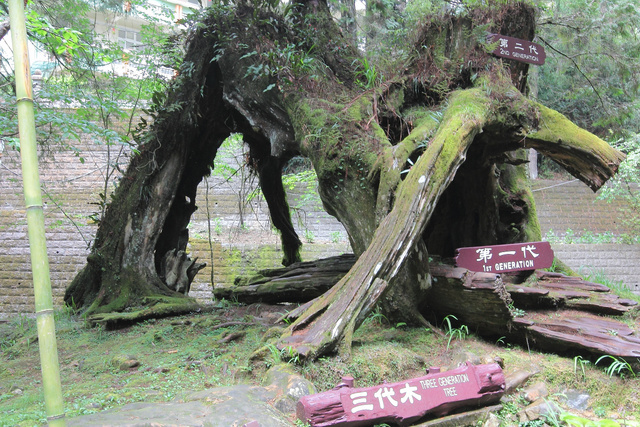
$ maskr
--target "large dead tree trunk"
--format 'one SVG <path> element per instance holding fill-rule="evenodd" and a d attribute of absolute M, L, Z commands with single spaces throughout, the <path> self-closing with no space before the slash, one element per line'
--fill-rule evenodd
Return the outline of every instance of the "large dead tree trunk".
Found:
<path fill-rule="evenodd" d="M 78 274 L 66 290 L 65 303 L 84 309 L 91 321 L 116 326 L 148 318 L 182 313 L 199 308 L 194 300 L 186 296 L 191 283 L 197 273 L 204 265 L 191 260 L 185 252 L 189 237 L 188 226 L 191 216 L 197 208 L 196 199 L 197 186 L 211 171 L 218 147 L 233 132 L 241 132 L 249 145 L 275 225 L 281 231 L 286 264 L 298 261 L 300 243 L 293 228 L 280 177 L 282 164 L 296 152 L 293 131 L 287 115 L 277 95 L 263 90 L 268 84 L 268 76 L 251 80 L 242 78 L 251 62 L 242 58 L 244 52 L 236 45 L 223 55 L 225 47 L 215 41 L 224 34 L 209 33 L 210 28 L 228 25 L 236 19 L 236 31 L 242 32 L 248 39 L 273 36 L 239 29 L 246 10 L 237 10 L 235 15 L 213 10 L 190 39 L 184 62 L 164 101 L 155 107 L 153 124 L 141 135 L 139 153 L 134 156 L 102 219 L 87 264 Z"/>
<path fill-rule="evenodd" d="M 281 230 L 285 265 L 299 261 L 300 241 L 294 233 L 280 178 L 282 166 L 294 153 L 310 157 L 319 179 L 319 192 L 326 210 L 344 224 L 358 261 L 338 284 L 311 304 L 278 342 L 280 346 L 292 346 L 303 356 L 314 358 L 343 344 L 347 353 L 352 333 L 378 301 L 388 313 L 415 322 L 426 322 L 419 311 L 426 306 L 431 279 L 427 260 L 430 254 L 446 255 L 458 246 L 516 242 L 539 239 L 540 232 L 519 151 L 530 146 L 555 159 L 594 189 L 614 173 L 622 156 L 599 139 L 570 125 L 568 119 L 525 98 L 527 64 L 508 64 L 487 54 L 472 33 L 486 26 L 488 31 L 529 39 L 534 35 L 533 9 L 521 3 L 466 16 L 434 17 L 408 49 L 417 52 L 410 63 L 399 63 L 397 76 L 375 85 L 362 73 L 366 62 L 348 37 L 342 37 L 325 0 L 294 2 L 286 17 L 240 5 L 210 8 L 188 42 L 184 64 L 153 125 L 143 137 L 141 150 L 131 163 L 101 225 L 89 261 L 67 290 L 66 301 L 86 308 L 90 314 L 120 311 L 93 319 L 112 323 L 193 308 L 193 302 L 167 284 L 187 287 L 200 266 L 184 257 L 190 216 L 196 210 L 196 186 L 210 170 L 220 143 L 232 132 L 242 133 L 263 187 L 275 226 Z M 122 311 L 140 306 L 148 307 L 136 315 Z"/>
<path fill-rule="evenodd" d="M 454 179 L 472 144 L 481 146 L 475 152 L 479 155 L 480 171 L 484 172 L 483 162 L 489 163 L 493 157 L 500 158 L 518 147 L 526 148 L 534 145 L 540 151 L 559 161 L 565 162 L 565 166 L 593 187 L 598 187 L 602 175 L 612 175 L 622 156 L 603 142 L 589 134 L 572 136 L 568 120 L 545 109 L 537 109 L 509 84 L 505 87 L 494 86 L 487 82 L 488 88 L 469 89 L 454 93 L 448 100 L 448 106 L 436 133 L 419 159 L 413 166 L 400 186 L 393 208 L 377 228 L 370 244 L 347 275 L 329 291 L 317 299 L 288 329 L 279 342 L 280 347 L 294 347 L 301 356 L 313 358 L 332 350 L 341 343 L 348 350 L 353 332 L 371 309 L 384 295 L 390 283 L 396 276 L 408 258 L 413 255 L 426 267 L 428 254 L 418 245 L 442 194 Z M 520 108 L 533 112 L 537 110 L 543 132 L 527 132 L 526 127 L 529 123 L 522 123 L 518 126 L 520 110 L 514 110 L 511 117 L 503 115 L 498 107 L 500 99 L 491 98 L 488 94 L 507 93 L 512 87 L 514 100 Z M 482 192 L 496 202 L 495 188 L 489 185 L 490 193 Z M 523 195 L 506 193 L 505 197 L 521 200 Z M 427 288 L 428 277 L 416 277 Z M 506 128 L 512 131 L 495 134 L 492 130 Z M 551 132 L 551 119 L 557 125 Z M 496 237 L 499 230 L 494 226 L 493 231 Z M 489 244 L 494 242 L 483 241 L 477 244 Z M 523 238 L 516 234 L 510 238 Z"/>
<path fill-rule="evenodd" d="M 280 345 L 294 347 L 302 356 L 313 358 L 332 350 L 340 343 L 344 343 L 347 350 L 350 346 L 353 332 L 385 292 L 390 282 L 400 270 L 404 262 L 413 252 L 439 197 L 454 176 L 475 136 L 484 126 L 488 109 L 488 98 L 481 96 L 475 99 L 462 93 L 451 99 L 452 111 L 464 107 L 465 115 L 452 113 L 445 117 L 443 126 L 420 159 L 413 167 L 401 187 L 393 209 L 378 227 L 370 244 L 347 275 L 328 292 L 316 300 L 313 305 L 294 322 L 280 341 Z M 426 265 L 428 253 L 421 251 L 414 255 Z"/>

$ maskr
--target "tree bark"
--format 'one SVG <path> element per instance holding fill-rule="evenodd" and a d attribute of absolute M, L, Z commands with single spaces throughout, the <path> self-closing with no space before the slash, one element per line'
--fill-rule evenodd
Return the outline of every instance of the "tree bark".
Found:
<path fill-rule="evenodd" d="M 294 347 L 302 356 L 313 358 L 337 348 L 341 341 L 347 354 L 352 333 L 378 301 L 393 316 L 427 324 L 421 314 L 431 282 L 428 260 L 430 254 L 445 256 L 459 246 L 540 240 L 536 211 L 525 177 L 521 148 L 532 147 L 553 158 L 595 190 L 614 173 L 623 156 L 601 140 L 571 125 L 566 118 L 525 98 L 527 65 L 492 58 L 469 34 L 481 28 L 530 39 L 535 31 L 532 7 L 512 3 L 500 9 L 461 16 L 449 15 L 424 26 L 412 48 L 417 52 L 409 64 L 403 64 L 396 77 L 381 83 L 381 76 L 366 76 L 366 64 L 356 46 L 341 34 L 325 0 L 294 2 L 287 17 L 255 9 L 245 3 L 209 9 L 189 40 L 183 65 L 151 128 L 143 135 L 140 153 L 134 157 L 102 221 L 88 262 L 66 291 L 65 302 L 86 308 L 88 314 L 119 312 L 141 305 L 162 303 L 192 309 L 195 303 L 167 285 L 166 263 L 186 249 L 189 219 L 196 209 L 196 186 L 209 172 L 221 142 L 233 132 L 242 133 L 265 194 L 275 226 L 281 230 L 285 265 L 299 261 L 300 241 L 293 229 L 280 177 L 282 166 L 292 155 L 303 154 L 311 159 L 319 180 L 319 192 L 326 210 L 344 224 L 358 261 L 332 289 L 316 299 L 287 331 L 277 345 Z M 194 263 L 180 273 L 184 279 L 170 279 L 182 289 L 198 267 Z M 132 314 L 120 314 L 122 319 L 132 320 Z"/>
<path fill-rule="evenodd" d="M 303 357 L 312 358 L 333 350 L 342 342 L 342 352 L 348 354 L 352 334 L 375 304 L 384 296 L 390 281 L 394 279 L 409 257 L 415 256 L 425 265 L 428 253 L 416 249 L 442 194 L 453 180 L 475 138 L 478 148 L 473 152 L 478 156 L 473 163 L 479 165 L 480 173 L 486 175 L 487 170 L 496 171 L 485 166 L 500 158 L 504 164 L 501 171 L 507 183 L 516 183 L 518 174 L 511 171 L 510 163 L 518 164 L 517 159 L 509 156 L 509 151 L 522 147 L 532 146 L 559 162 L 593 188 L 603 184 L 603 178 L 614 173 L 623 156 L 596 137 L 570 127 L 567 119 L 556 113 L 532 103 L 522 96 L 512 95 L 513 103 L 536 117 L 540 116 L 541 131 L 526 132 L 530 122 L 521 120 L 519 111 L 515 107 L 511 116 L 505 116 L 500 110 L 507 93 L 517 93 L 511 85 L 501 86 L 493 84 L 488 90 L 470 89 L 454 93 L 448 100 L 449 104 L 437 132 L 420 158 L 411 169 L 400 186 L 392 211 L 379 225 L 370 244 L 347 275 L 328 292 L 319 298 L 288 328 L 278 343 L 279 348 L 292 347 Z M 526 241 L 540 233 L 532 202 L 531 208 L 519 214 L 525 219 L 518 227 L 511 223 L 513 230 L 507 229 L 503 236 L 499 236 L 500 226 L 512 217 L 501 218 L 499 213 L 486 230 L 487 236 L 477 236 L 476 244 L 491 244 L 490 238 L 507 242 Z M 488 197 L 493 199 L 497 210 L 504 210 L 502 203 L 513 212 L 524 209 L 515 202 L 530 198 L 520 184 L 501 192 L 489 185 Z M 512 130 L 496 134 L 491 129 L 506 127 Z M 430 278 L 418 276 L 418 281 L 428 282 Z M 455 226 L 446 230 L 455 232 Z M 552 118 L 556 126 L 550 127 Z"/>
<path fill-rule="evenodd" d="M 293 347 L 301 356 L 312 359 L 332 350 L 345 339 L 344 351 L 349 352 L 352 334 L 387 289 L 390 280 L 394 278 L 415 247 L 440 195 L 454 176 L 475 136 L 482 128 L 486 120 L 488 99 L 480 95 L 476 98 L 462 92 L 450 100 L 450 112 L 445 115 L 444 124 L 421 158 L 414 165 L 401 187 L 393 209 L 377 229 L 371 243 L 347 275 L 328 292 L 314 302 L 308 310 L 289 327 L 277 344 L 281 347 Z M 414 255 L 426 265 L 428 254 L 420 252 Z M 464 112 L 457 112 L 457 108 L 463 108 Z"/>
<path fill-rule="evenodd" d="M 191 216 L 197 208 L 196 199 L 197 186 L 210 171 L 219 146 L 233 132 L 242 132 L 253 153 L 253 160 L 258 166 L 261 181 L 269 187 L 265 194 L 274 216 L 274 225 L 282 230 L 287 262 L 296 261 L 300 242 L 293 230 L 282 185 L 278 186 L 282 162 L 291 156 L 294 138 L 290 122 L 278 96 L 263 90 L 268 84 L 268 78 L 242 81 L 250 62 L 244 59 L 239 47 L 222 56 L 223 47 L 215 41 L 222 34 L 209 32 L 222 18 L 212 13 L 190 39 L 183 64 L 164 101 L 153 108 L 154 121 L 149 129 L 139 129 L 141 135 L 139 153 L 134 156 L 102 218 L 87 264 L 78 274 L 66 290 L 65 303 L 83 309 L 90 320 L 115 326 L 151 317 L 183 313 L 198 308 L 198 304 L 184 294 L 199 269 L 203 267 L 185 255 L 189 236 L 188 226 Z M 238 15 L 228 19 L 240 26 L 243 14 L 239 10 Z M 247 37 L 258 36 L 244 32 Z M 125 312 L 139 306 L 144 308 Z"/>

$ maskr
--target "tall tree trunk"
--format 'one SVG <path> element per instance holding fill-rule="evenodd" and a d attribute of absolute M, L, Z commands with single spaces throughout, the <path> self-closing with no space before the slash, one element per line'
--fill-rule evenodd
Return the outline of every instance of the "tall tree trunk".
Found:
<path fill-rule="evenodd" d="M 188 258 L 186 248 L 189 238 L 188 226 L 191 216 L 196 211 L 196 187 L 210 171 L 219 146 L 233 132 L 241 132 L 249 144 L 259 171 L 260 179 L 267 189 L 264 194 L 274 214 L 274 225 L 282 230 L 286 264 L 300 259 L 298 253 L 300 242 L 293 230 L 281 182 L 278 187 L 282 162 L 292 155 L 291 144 L 294 139 L 290 123 L 277 97 L 263 90 L 268 83 L 265 78 L 252 80 L 249 85 L 242 81 L 248 63 L 242 60 L 243 53 L 239 47 L 220 59 L 221 47 L 214 39 L 220 35 L 207 32 L 221 17 L 212 13 L 205 24 L 190 40 L 184 62 L 164 102 L 156 107 L 154 122 L 142 137 L 139 153 L 134 156 L 115 193 L 100 224 L 87 264 L 72 281 L 65 294 L 65 303 L 84 309 L 93 321 L 106 323 L 111 326 L 152 317 L 181 313 L 197 308 L 195 301 L 185 296 L 195 275 L 203 266 Z M 245 11 L 237 11 L 240 20 Z"/>

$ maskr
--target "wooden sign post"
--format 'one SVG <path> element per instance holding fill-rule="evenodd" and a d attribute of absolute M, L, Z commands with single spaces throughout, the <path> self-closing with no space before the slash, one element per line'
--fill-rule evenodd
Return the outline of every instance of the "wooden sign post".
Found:
<path fill-rule="evenodd" d="M 462 267 L 472 271 L 480 272 L 503 273 L 507 272 L 539 269 L 551 267 L 554 259 L 554 254 L 549 242 L 529 242 L 525 243 L 473 247 L 457 248 L 456 263 L 458 267 Z"/>
<path fill-rule="evenodd" d="M 525 40 L 506 36 L 498 34 L 491 34 L 489 37 L 489 43 L 498 43 L 497 47 L 492 52 L 494 55 L 536 65 L 543 65 L 546 58 L 546 53 L 542 45 Z"/>
<path fill-rule="evenodd" d="M 344 377 L 342 383 L 330 391 L 302 397 L 297 404 L 297 416 L 302 422 L 314 427 L 337 426 L 341 427 L 366 426 L 382 423 L 392 423 L 400 425 L 408 425 L 428 415 L 443 416 L 458 408 L 484 406 L 498 402 L 504 392 L 505 382 L 502 370 L 498 364 L 474 365 L 467 363 L 466 365 L 443 373 L 437 368 L 431 368 L 428 375 L 396 383 L 383 384 L 375 387 L 353 388 L 353 377 Z"/>

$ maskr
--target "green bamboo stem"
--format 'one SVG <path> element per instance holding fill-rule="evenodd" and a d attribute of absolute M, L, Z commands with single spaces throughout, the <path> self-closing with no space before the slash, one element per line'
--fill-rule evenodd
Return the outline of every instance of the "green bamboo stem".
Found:
<path fill-rule="evenodd" d="M 63 398 L 61 386 L 55 330 L 52 295 L 45 235 L 43 207 L 39 178 L 31 76 L 27 45 L 27 38 L 23 0 L 9 0 L 9 10 L 15 72 L 20 148 L 22 163 L 23 182 L 33 278 L 38 337 L 46 412 L 49 426 L 65 426 Z"/>

